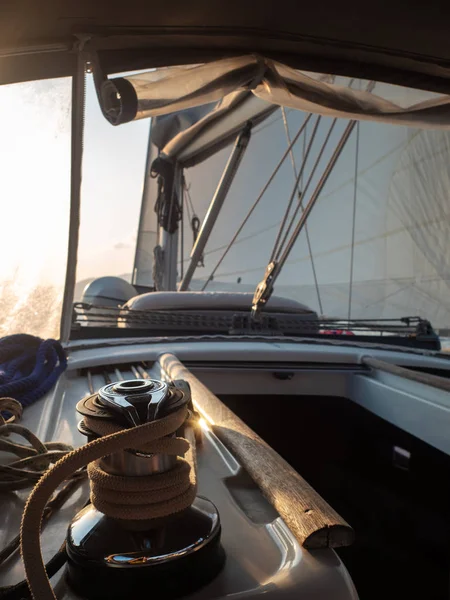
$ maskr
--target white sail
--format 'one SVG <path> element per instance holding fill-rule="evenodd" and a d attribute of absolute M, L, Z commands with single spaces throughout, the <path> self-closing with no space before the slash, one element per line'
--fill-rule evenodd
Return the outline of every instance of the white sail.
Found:
<path fill-rule="evenodd" d="M 305 229 L 301 234 L 276 285 L 276 293 L 299 300 L 330 316 L 359 318 L 389 318 L 417 315 L 427 318 L 438 328 L 448 327 L 450 316 L 447 306 L 448 282 L 448 197 L 450 170 L 450 135 L 443 131 L 423 131 L 409 128 L 361 122 L 349 141 L 308 220 L 308 228 L 312 257 L 309 252 Z M 205 253 L 204 266 L 197 269 L 191 288 L 200 290 L 288 144 L 280 111 L 256 129 Z M 263 275 L 294 181 L 292 166 L 287 160 L 274 181 L 206 289 L 253 291 Z M 228 148 L 185 173 L 193 206 L 200 219 L 204 218 L 229 152 Z M 331 119 L 322 119 L 305 174 L 306 178 L 330 125 Z M 318 179 L 345 124 L 342 120 L 335 128 L 314 181 Z M 287 116 L 292 137 L 305 118 L 304 114 L 292 111 Z M 294 151 L 297 169 L 301 162 L 303 149 L 312 132 L 309 125 L 304 142 L 300 139 Z M 184 231 L 184 261 L 192 248 L 192 234 L 185 218 Z M 355 235 L 352 243 L 354 207 L 355 211 Z M 314 279 L 313 264 L 316 272 L 317 286 Z M 350 269 L 353 252 L 353 275 Z"/>
<path fill-rule="evenodd" d="M 365 120 L 358 123 L 336 164 L 276 283 L 276 294 L 297 299 L 325 315 L 358 318 L 393 318 L 416 315 L 429 319 L 436 328 L 447 328 L 450 322 L 446 307 L 447 281 L 447 194 L 449 174 L 449 134 L 444 130 L 420 129 Z M 320 160 L 302 202 L 307 202 L 320 178 L 348 122 L 339 118 L 331 134 L 332 117 L 314 116 L 236 240 L 217 268 L 218 262 L 288 145 L 288 134 L 292 138 L 306 118 L 305 112 L 286 109 L 286 124 L 279 108 L 273 113 L 256 103 L 245 118 L 256 117 L 251 140 L 191 284 L 192 289 L 253 291 L 264 274 L 295 180 L 307 148 L 312 145 L 299 186 L 303 192 L 319 154 Z M 187 264 L 195 235 L 191 225 L 193 217 L 204 218 L 228 158 L 238 123 L 244 124 L 229 96 L 191 125 L 187 124 L 160 147 L 161 154 L 183 166 L 187 188 L 183 201 L 183 231 L 178 273 L 180 280 Z M 147 188 L 142 213 L 137 257 L 144 256 L 145 268 L 137 260 L 134 276 L 137 283 L 151 285 L 149 262 L 153 250 L 144 239 L 156 238 L 157 225 L 154 210 L 156 182 L 153 178 L 151 194 Z M 405 105 L 402 88 L 377 84 L 373 96 L 401 106 Z M 354 100 L 367 86 L 362 82 L 346 82 L 355 90 Z"/>

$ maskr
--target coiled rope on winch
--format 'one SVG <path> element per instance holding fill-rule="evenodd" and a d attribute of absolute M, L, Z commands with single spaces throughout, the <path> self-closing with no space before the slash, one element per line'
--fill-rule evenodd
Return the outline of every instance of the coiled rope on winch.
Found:
<path fill-rule="evenodd" d="M 185 422 L 189 414 L 187 407 L 183 407 L 163 418 L 128 429 L 123 429 L 113 424 L 114 432 L 110 423 L 106 426 L 110 432 L 67 454 L 52 466 L 39 481 L 31 493 L 24 510 L 21 526 L 21 552 L 30 591 L 35 600 L 57 600 L 46 573 L 40 547 L 40 529 L 43 513 L 47 502 L 56 488 L 76 471 L 90 462 L 89 469 L 93 484 L 92 503 L 102 512 L 109 515 L 116 514 L 116 518 L 136 520 L 158 518 L 179 512 L 191 505 L 195 497 L 197 488 L 194 456 L 193 449 L 184 438 L 171 437 Z M 140 496 L 132 494 L 141 494 L 142 490 L 136 489 L 137 481 L 147 479 L 146 477 L 122 477 L 105 474 L 97 461 L 103 457 L 129 448 L 138 449 L 147 453 L 168 453 L 178 456 L 177 465 L 187 464 L 189 468 L 182 466 L 160 474 L 151 476 L 154 481 L 159 481 L 160 488 L 149 490 Z M 124 484 L 128 488 L 123 492 L 138 501 L 135 505 L 114 502 L 114 496 L 120 500 L 124 498 L 121 488 Z M 163 493 L 167 496 L 167 500 L 161 501 Z M 186 459 L 181 458 L 180 454 L 186 454 Z M 87 425 L 92 426 L 90 418 Z M 140 502 L 144 497 L 146 504 Z"/>
<path fill-rule="evenodd" d="M 180 511 L 192 504 L 196 494 L 195 469 L 190 467 L 193 462 L 192 448 L 186 439 L 178 437 L 162 437 L 138 446 L 134 444 L 129 449 L 148 454 L 163 454 L 178 457 L 174 467 L 163 473 L 129 477 L 110 474 L 103 469 L 99 460 L 92 462 L 88 465 L 88 473 L 91 484 L 91 503 L 101 512 L 112 518 L 130 520 L 143 520 L 161 518 Z M 119 424 L 94 418 L 84 417 L 84 423 L 89 429 L 100 436 L 115 434 L 125 429 Z M 187 454 L 188 458 L 181 458 Z"/>

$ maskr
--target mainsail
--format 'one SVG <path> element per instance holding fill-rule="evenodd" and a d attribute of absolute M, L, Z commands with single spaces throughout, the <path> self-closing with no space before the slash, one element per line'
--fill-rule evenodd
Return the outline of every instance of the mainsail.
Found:
<path fill-rule="evenodd" d="M 448 201 L 450 170 L 450 137 L 446 130 L 426 130 L 364 121 L 358 123 L 325 186 L 276 284 L 277 294 L 296 299 L 329 316 L 359 318 L 396 318 L 408 315 L 419 315 L 430 320 L 436 328 L 448 328 L 450 321 L 450 311 L 447 307 L 449 251 L 446 242 L 449 236 Z M 209 282 L 209 277 L 288 144 L 287 132 L 293 137 L 307 117 L 307 113 L 287 109 L 284 121 L 282 109 L 278 108 L 254 127 L 250 143 L 204 254 L 204 266 L 198 267 L 190 289 L 227 290 L 253 291 L 262 277 L 295 180 L 291 157 L 298 171 L 313 132 L 316 116 L 309 123 L 271 185 Z M 229 146 L 184 170 L 185 185 L 183 204 L 183 246 L 179 258 L 178 275 L 180 279 L 192 248 L 193 236 L 191 225 L 193 213 L 203 220 L 230 152 Z M 321 117 L 304 172 L 294 207 L 332 123 L 331 117 Z M 321 158 L 321 165 L 326 164 L 346 124 L 346 119 L 339 119 Z M 146 230 L 157 231 L 153 197 L 147 194 L 143 206 L 143 213 L 150 224 Z M 136 262 L 136 283 L 151 285 L 148 266 L 144 269 Z M 149 245 L 142 243 L 138 252 L 149 252 Z M 311 184 L 318 180 L 320 167 Z M 155 188 L 156 180 L 151 180 L 149 186 Z"/>

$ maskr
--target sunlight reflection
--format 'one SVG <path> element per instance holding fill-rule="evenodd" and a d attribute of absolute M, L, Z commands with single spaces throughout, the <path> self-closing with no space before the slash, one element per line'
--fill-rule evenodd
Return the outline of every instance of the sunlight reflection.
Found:
<path fill-rule="evenodd" d="M 0 242 L 0 308 L 3 316 L 0 328 L 0 335 L 23 332 L 49 337 L 57 337 L 65 276 L 70 191 L 70 118 L 71 84 L 70 78 L 0 86 L 0 108 L 3 144 L 0 148 L 0 163 L 2 167 L 0 182 L 4 222 Z"/>

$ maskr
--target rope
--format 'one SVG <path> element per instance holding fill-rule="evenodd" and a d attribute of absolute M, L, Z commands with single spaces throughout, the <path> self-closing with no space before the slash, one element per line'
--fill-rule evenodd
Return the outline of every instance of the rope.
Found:
<path fill-rule="evenodd" d="M 49 442 L 45 444 L 40 441 L 33 433 L 23 426 L 15 424 L 6 424 L 0 427 L 0 450 L 4 452 L 9 452 L 23 458 L 5 465 L 0 465 L 0 491 L 15 491 L 32 487 L 42 476 L 44 471 L 48 468 L 50 464 L 55 462 L 61 458 L 73 448 L 66 444 L 58 442 Z M 18 434 L 29 442 L 31 446 L 24 446 L 1 438 L 1 436 L 9 435 L 11 433 Z"/>
<path fill-rule="evenodd" d="M 40 527 L 45 505 L 55 489 L 74 472 L 89 463 L 95 463 L 88 468 L 96 470 L 98 458 L 129 448 L 157 452 L 166 451 L 174 440 L 178 450 L 187 447 L 187 441 L 179 438 L 160 439 L 176 432 L 184 423 L 188 414 L 188 408 L 184 407 L 176 412 L 156 421 L 149 422 L 134 428 L 122 430 L 98 438 L 64 456 L 46 472 L 32 491 L 25 507 L 21 527 L 21 552 L 28 583 L 32 596 L 36 600 L 57 600 L 46 573 L 40 548 Z M 168 505 L 164 511 L 165 515 L 177 512 L 190 505 L 195 496 L 196 488 L 195 468 L 191 468 L 189 472 L 190 481 L 189 498 L 185 495 L 182 502 L 179 496 L 167 502 L 154 504 L 154 515 L 161 515 L 161 504 Z M 113 510 L 119 510 L 122 518 L 137 518 L 128 505 L 122 512 L 118 503 Z M 121 478 L 131 480 L 129 484 L 133 489 L 140 477 Z M 192 449 L 188 458 L 195 464 Z M 163 481 L 166 474 L 158 474 L 157 478 Z M 103 476 L 99 470 L 99 478 Z M 140 518 L 149 518 L 147 515 Z"/>
<path fill-rule="evenodd" d="M 318 198 L 347 142 L 350 135 L 354 128 L 356 121 L 349 121 L 343 133 L 310 198 L 289 240 L 287 238 L 296 216 L 300 208 L 300 204 L 298 204 L 282 241 L 279 245 L 277 251 L 275 247 L 272 253 L 272 257 L 275 257 L 274 268 L 271 275 L 270 290 L 272 294 L 275 282 L 286 262 L 292 249 L 295 244 L 302 229 L 305 224 L 308 217 Z M 336 120 L 334 119 L 327 136 L 318 156 L 305 189 L 307 189 L 330 136 Z M 287 239 L 286 247 L 284 246 Z"/>
<path fill-rule="evenodd" d="M 22 407 L 17 401 L 11 398 L 0 398 L 0 412 L 13 414 L 7 421 L 0 415 L 0 451 L 12 454 L 20 459 L 0 466 L 0 492 L 9 491 L 16 491 L 32 487 L 42 476 L 45 470 L 53 463 L 72 450 L 72 446 L 58 442 L 43 443 L 27 428 L 14 422 L 20 419 Z M 18 435 L 25 439 L 30 445 L 28 446 L 6 439 L 12 433 Z"/>
<path fill-rule="evenodd" d="M 73 492 L 84 479 L 86 474 L 85 470 L 77 472 L 52 498 L 47 504 L 44 511 L 43 520 L 46 523 L 53 514 L 62 507 Z M 0 565 L 3 565 L 9 557 L 13 554 L 20 544 L 20 533 L 8 543 L 0 552 Z M 4 588 L 0 588 L 0 598 L 3 598 L 3 593 L 11 588 L 16 588 L 18 584 Z"/>
<path fill-rule="evenodd" d="M 16 423 L 21 419 L 23 409 L 21 404 L 13 398 L 0 398 L 0 451 L 18 456 L 20 460 L 0 466 L 0 492 L 21 490 L 34 486 L 51 464 L 72 450 L 72 446 L 57 442 L 42 443 L 29 429 Z M 43 522 L 46 523 L 49 519 L 66 501 L 86 476 L 86 472 L 82 470 L 76 472 L 62 488 L 54 494 L 45 507 L 43 514 Z M 29 596 L 27 580 L 17 584 L 0 588 L 0 600 L 20 600 Z M 49 577 L 53 576 L 66 562 L 65 543 L 46 565 L 46 571 Z M 0 552 L 0 566 L 19 548 L 20 538 L 17 534 Z M 5 438 L 9 437 L 11 433 L 18 435 L 29 442 L 29 446 L 23 445 Z M 3 415 L 10 415 L 6 420 Z"/>
<path fill-rule="evenodd" d="M 22 405 L 18 401 L 13 398 L 5 397 L 0 399 L 0 426 L 9 423 L 18 422 L 21 418 L 23 413 L 23 409 Z M 7 417 L 5 420 L 5 416 Z"/>
<path fill-rule="evenodd" d="M 0 338 L 0 397 L 13 397 L 25 407 L 44 396 L 53 386 L 67 365 L 67 360 L 63 349 L 60 343 L 53 339 L 43 340 L 41 338 L 25 334 L 17 334 Z"/>
<path fill-rule="evenodd" d="M 191 468 L 192 458 L 190 445 L 188 441 L 183 438 L 173 437 L 163 437 L 142 445 L 134 450 L 151 454 L 161 453 L 178 457 L 176 464 L 170 471 L 162 473 L 136 477 L 129 477 L 108 474 L 102 467 L 100 461 L 91 462 L 88 466 L 88 473 L 91 484 L 91 502 L 98 510 L 112 518 L 131 520 L 151 519 L 164 517 L 184 509 L 191 505 L 196 494 L 195 470 Z M 99 436 L 112 435 L 125 429 L 118 424 L 93 418 L 85 417 L 84 422 L 86 426 Z M 188 460 L 180 457 L 188 453 Z"/>
<path fill-rule="evenodd" d="M 0 600 L 24 600 L 30 598 L 30 594 L 27 580 L 26 579 L 16 584 L 0 588 Z M 45 566 L 46 573 L 49 578 L 54 576 L 64 565 L 67 560 L 65 541 L 58 551 L 48 562 Z M 19 535 L 16 539 L 17 543 L 16 548 L 19 544 Z"/>

